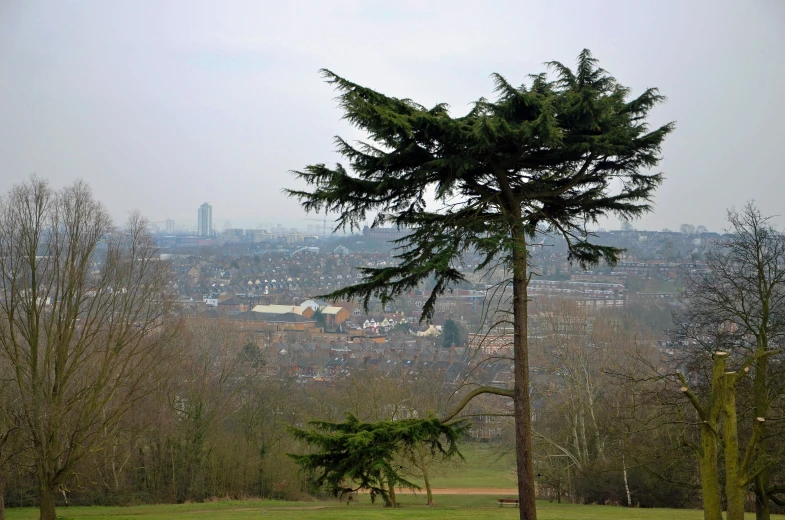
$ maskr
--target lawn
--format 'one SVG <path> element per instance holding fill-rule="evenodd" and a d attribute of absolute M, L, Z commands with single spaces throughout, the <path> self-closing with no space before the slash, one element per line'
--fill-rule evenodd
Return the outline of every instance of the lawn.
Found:
<path fill-rule="evenodd" d="M 77 507 L 59 508 L 58 513 L 61 519 L 108 520 L 163 520 L 173 518 L 179 520 L 240 520 L 265 518 L 288 519 L 316 519 L 320 520 L 337 519 L 384 519 L 415 518 L 432 519 L 513 520 L 518 518 L 518 510 L 511 507 L 499 508 L 496 504 L 496 496 L 475 496 L 447 495 L 436 497 L 437 507 L 422 506 L 425 497 L 406 495 L 399 498 L 403 506 L 397 509 L 386 509 L 379 504 L 371 505 L 367 497 L 349 506 L 333 501 L 297 502 L 265 501 L 227 501 L 199 504 L 167 505 L 152 505 L 129 507 Z M 619 507 L 560 504 L 538 502 L 538 519 L 546 520 L 702 520 L 702 512 L 695 510 L 651 509 L 630 509 Z M 37 508 L 7 509 L 7 520 L 33 520 L 37 518 Z M 748 514 L 747 518 L 754 519 L 754 514 Z M 776 514 L 773 518 L 784 519 Z"/>
<path fill-rule="evenodd" d="M 507 488 L 514 489 L 518 486 L 515 474 L 515 458 L 513 453 L 505 453 L 487 445 L 474 443 L 460 446 L 460 450 L 466 460 L 461 462 L 451 461 L 433 468 L 431 472 L 431 484 L 433 488 Z M 415 477 L 413 481 L 421 486 L 425 485 Z"/>
<path fill-rule="evenodd" d="M 390 519 L 417 518 L 430 519 L 513 520 L 518 518 L 518 509 L 510 507 L 499 508 L 495 499 L 505 497 L 501 494 L 479 495 L 460 494 L 435 496 L 436 507 L 426 507 L 424 493 L 413 494 L 407 491 L 398 495 L 402 508 L 386 509 L 378 502 L 372 505 L 367 495 L 361 495 L 357 501 L 348 506 L 335 501 L 290 502 L 268 500 L 228 501 L 173 505 L 147 505 L 128 507 L 64 507 L 58 509 L 58 515 L 65 520 L 192 520 L 301 519 L 327 520 L 332 519 Z M 516 487 L 514 457 L 510 454 L 500 456 L 497 451 L 484 445 L 471 445 L 460 448 L 467 461 L 435 468 L 431 485 L 436 489 L 512 489 Z M 656 509 L 631 509 L 609 506 L 591 506 L 538 502 L 538 520 L 702 520 L 703 512 L 695 510 Z M 7 509 L 7 520 L 35 520 L 39 516 L 36 508 Z M 781 520 L 785 520 L 784 516 L 772 516 Z M 753 514 L 747 514 L 749 519 L 755 518 Z"/>

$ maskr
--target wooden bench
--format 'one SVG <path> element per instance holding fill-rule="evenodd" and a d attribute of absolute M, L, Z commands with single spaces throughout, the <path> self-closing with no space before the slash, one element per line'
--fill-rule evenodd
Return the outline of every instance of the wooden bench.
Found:
<path fill-rule="evenodd" d="M 499 507 L 501 507 L 505 505 L 512 505 L 516 507 L 520 506 L 519 505 L 519 499 L 509 499 L 501 498 L 497 500 Z"/>

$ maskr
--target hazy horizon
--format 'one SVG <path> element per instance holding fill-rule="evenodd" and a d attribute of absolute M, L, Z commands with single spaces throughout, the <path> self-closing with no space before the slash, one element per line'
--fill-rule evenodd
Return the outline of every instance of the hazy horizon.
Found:
<path fill-rule="evenodd" d="M 396 97 L 408 97 L 427 106 L 447 101 L 453 114 L 462 114 L 476 98 L 493 95 L 490 73 L 499 72 L 515 85 L 544 70 L 543 61 L 558 60 L 573 67 L 579 51 L 588 47 L 604 67 L 635 94 L 650 86 L 658 87 L 669 100 L 653 112 L 652 126 L 675 120 L 678 128 L 665 142 L 661 167 L 666 179 L 655 198 L 655 211 L 633 224 L 640 229 L 678 229 L 683 222 L 722 231 L 727 209 L 754 199 L 763 213 L 785 228 L 780 194 L 783 174 L 776 152 L 785 135 L 785 73 L 777 63 L 785 63 L 785 2 L 773 0 L 754 2 L 556 2 L 552 3 L 494 2 L 478 13 L 475 2 L 301 2 L 268 5 L 258 2 L 220 4 L 189 2 L 7 2 L 0 7 L 0 193 L 34 173 L 60 187 L 82 177 L 119 222 L 135 208 L 156 223 L 172 218 L 180 225 L 195 227 L 197 207 L 206 201 L 213 205 L 213 225 L 219 232 L 227 219 L 237 228 L 267 222 L 305 229 L 310 223 L 296 202 L 281 195 L 281 188 L 298 185 L 288 171 L 311 163 L 340 161 L 333 150 L 333 135 L 356 139 L 362 136 L 343 122 L 331 89 L 317 73 L 324 66 L 351 80 Z M 619 228 L 617 221 L 600 224 L 609 229 Z"/>

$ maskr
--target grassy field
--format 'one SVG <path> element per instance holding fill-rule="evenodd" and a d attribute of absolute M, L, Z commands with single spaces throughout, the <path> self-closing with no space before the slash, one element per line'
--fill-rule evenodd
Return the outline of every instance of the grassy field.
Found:
<path fill-rule="evenodd" d="M 510 507 L 500 508 L 496 505 L 496 496 L 437 496 L 437 507 L 423 506 L 423 497 L 401 496 L 402 507 L 394 510 L 384 508 L 379 504 L 371 505 L 367 499 L 348 506 L 334 502 L 238 501 L 180 505 L 157 505 L 130 507 L 77 507 L 59 508 L 58 513 L 62 519 L 85 520 L 163 520 L 172 518 L 179 520 L 240 520 L 265 518 L 286 519 L 316 519 L 320 520 L 337 519 L 393 519 L 412 518 L 435 519 L 512 520 L 518 517 L 518 510 Z M 584 506 L 538 502 L 538 519 L 545 520 L 699 520 L 703 517 L 701 510 L 648 509 L 630 509 L 608 506 Z M 37 510 L 32 508 L 6 510 L 8 520 L 33 520 L 37 518 Z M 754 518 L 754 514 L 747 514 L 748 519 Z"/>
<path fill-rule="evenodd" d="M 504 454 L 493 448 L 480 444 L 462 445 L 460 449 L 465 458 L 465 462 L 449 462 L 435 468 L 431 471 L 431 485 L 435 488 L 517 488 L 517 481 L 515 474 L 515 459 L 512 453 Z M 423 482 L 415 478 L 413 481 L 423 487 Z"/>
<path fill-rule="evenodd" d="M 484 495 L 435 495 L 436 507 L 426 507 L 424 493 L 415 494 L 406 491 L 397 497 L 402 507 L 395 509 L 385 509 L 380 502 L 372 505 L 367 495 L 361 495 L 357 501 L 349 506 L 333 501 L 292 502 L 276 501 L 225 501 L 191 504 L 169 505 L 148 505 L 128 507 L 64 507 L 58 509 L 58 515 L 65 520 L 193 520 L 300 519 L 328 520 L 333 519 L 394 519 L 415 518 L 430 519 L 513 520 L 518 518 L 518 510 L 508 506 L 498 507 L 496 500 L 505 496 L 500 494 Z M 435 489 L 456 488 L 514 489 L 516 485 L 514 473 L 514 459 L 510 454 L 502 456 L 491 448 L 481 445 L 469 445 L 461 448 L 467 462 L 456 464 L 449 464 L 435 469 L 431 484 Z M 538 502 L 538 520 L 702 520 L 702 511 L 663 509 L 631 509 L 608 506 L 586 506 Z M 7 509 L 6 516 L 8 520 L 34 520 L 38 518 L 37 508 Z M 784 516 L 774 517 L 785 520 Z"/>

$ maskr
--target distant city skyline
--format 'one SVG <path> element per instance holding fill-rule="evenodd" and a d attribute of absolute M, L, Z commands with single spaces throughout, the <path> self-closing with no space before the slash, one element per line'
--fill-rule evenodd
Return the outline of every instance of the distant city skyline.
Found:
<path fill-rule="evenodd" d="M 232 222 L 231 229 L 269 229 L 281 226 L 285 228 L 296 228 L 300 230 L 309 230 L 315 235 L 321 236 L 323 232 L 323 225 L 316 223 L 308 223 L 309 217 L 286 219 L 268 219 L 240 218 L 218 214 L 216 218 L 220 220 Z M 674 226 L 657 226 L 655 221 L 651 227 L 644 227 L 644 221 L 633 221 L 632 225 L 635 230 L 646 231 L 662 231 L 666 229 L 673 231 L 679 231 L 681 224 L 689 224 L 695 226 L 705 226 L 709 232 L 723 233 L 727 226 L 727 222 L 722 222 L 715 227 L 701 222 L 682 222 Z M 174 224 L 174 229 L 191 231 L 198 234 L 198 222 L 191 218 L 182 218 L 170 217 L 159 221 L 173 220 Z M 613 221 L 597 226 L 591 226 L 587 229 L 596 230 L 622 230 L 621 223 Z M 220 234 L 225 227 L 217 228 L 214 223 L 212 229 L 215 234 Z M 332 228 L 328 220 L 327 234 L 331 234 Z M 151 223 L 159 220 L 150 218 Z M 355 230 L 355 233 L 361 233 L 362 227 L 359 231 Z M 785 226 L 779 227 L 785 232 Z M 368 221 L 367 225 L 372 224 Z"/>
<path fill-rule="evenodd" d="M 203 203 L 209 206 L 212 235 L 220 234 L 224 229 L 275 229 L 276 227 L 295 228 L 301 231 L 309 231 L 315 235 L 322 236 L 324 230 L 323 219 L 313 214 L 301 213 L 301 217 L 289 215 L 266 218 L 262 217 L 254 218 L 244 218 L 229 214 L 224 214 L 222 208 L 218 208 L 214 219 L 225 224 L 219 229 L 213 222 L 213 215 L 214 205 L 210 203 Z M 682 224 L 687 224 L 697 227 L 704 226 L 710 232 L 723 233 L 727 227 L 727 221 L 723 220 L 716 225 L 710 225 L 700 221 L 691 222 L 685 221 L 672 226 L 659 226 L 649 218 L 630 222 L 634 230 L 645 231 L 661 231 L 666 230 L 678 232 Z M 186 216 L 174 216 L 170 215 L 165 218 L 147 218 L 152 222 L 166 222 L 170 220 L 174 222 L 174 228 L 181 231 L 190 231 L 202 236 L 199 225 L 199 217 L 195 222 Z M 622 224 L 614 219 L 597 225 L 587 227 L 591 230 L 622 230 Z M 334 216 L 330 215 L 327 219 L 327 235 L 332 234 L 334 220 Z M 776 221 L 779 214 L 770 214 Z M 355 229 L 355 233 L 362 232 L 362 225 L 359 231 Z M 371 226 L 370 220 L 365 224 Z M 780 227 L 785 231 L 785 225 Z M 201 214 L 201 205 L 198 212 Z M 737 208 L 743 206 L 739 204 Z"/>
<path fill-rule="evenodd" d="M 258 230 L 292 232 L 295 228 L 298 232 L 320 237 L 323 237 L 323 226 L 318 223 L 307 222 L 310 218 L 286 220 L 277 220 L 269 219 L 265 220 L 233 218 L 229 217 L 223 220 L 233 223 L 230 227 L 218 229 L 212 224 L 212 236 L 218 236 L 227 229 L 234 230 Z M 179 220 L 174 218 L 168 218 L 161 221 L 150 220 L 151 224 L 155 224 L 159 232 L 174 233 L 189 233 L 198 236 L 202 236 L 198 223 L 190 219 Z M 673 227 L 642 227 L 639 222 L 632 222 L 632 231 L 649 232 L 661 232 L 665 231 L 680 232 L 681 224 L 688 224 L 694 227 L 706 227 L 706 232 L 723 234 L 728 226 L 723 225 L 715 227 L 693 222 L 685 222 Z M 597 226 L 587 228 L 592 231 L 598 232 L 619 231 L 624 230 L 618 222 L 613 225 Z M 353 233 L 345 232 L 333 233 L 328 220 L 327 235 L 347 235 Z M 362 225 L 360 230 L 354 230 L 354 234 L 362 235 Z M 219 220 L 225 218 L 219 214 Z M 163 227 L 157 224 L 165 223 Z M 384 228 L 390 228 L 386 224 Z"/>
<path fill-rule="evenodd" d="M 671 0 L 656 3 L 566 0 L 562 2 L 532 3 L 502 0 L 484 5 L 478 17 L 476 3 L 463 0 L 420 2 L 409 0 L 369 2 L 253 2 L 193 4 L 176 2 L 30 2 L 3 2 L 0 15 L 0 194 L 34 173 L 60 187 L 83 177 L 119 224 L 136 208 L 152 221 L 175 220 L 180 227 L 193 224 L 195 208 L 205 199 L 214 206 L 216 222 L 231 220 L 235 226 L 271 221 L 292 225 L 310 217 L 280 190 L 301 187 L 288 172 L 310 164 L 338 162 L 333 137 L 339 135 L 351 143 L 365 137 L 344 120 L 331 86 L 322 81 L 317 70 L 326 67 L 356 83 L 428 106 L 448 102 L 452 116 L 461 116 L 479 97 L 494 97 L 490 73 L 498 72 L 516 85 L 547 69 L 543 62 L 556 59 L 572 67 L 580 50 L 589 48 L 602 66 L 635 94 L 654 86 L 669 100 L 653 112 L 652 126 L 675 120 L 677 130 L 665 141 L 661 169 L 666 179 L 653 198 L 654 211 L 633 224 L 644 229 L 677 228 L 683 223 L 724 229 L 726 209 L 754 199 L 764 215 L 778 215 L 774 222 L 785 228 L 781 196 L 784 175 L 778 151 L 785 139 L 785 70 L 775 64 L 785 62 L 785 2 L 774 0 L 747 2 L 682 2 Z M 616 229 L 619 222 L 608 221 L 598 225 Z"/>

